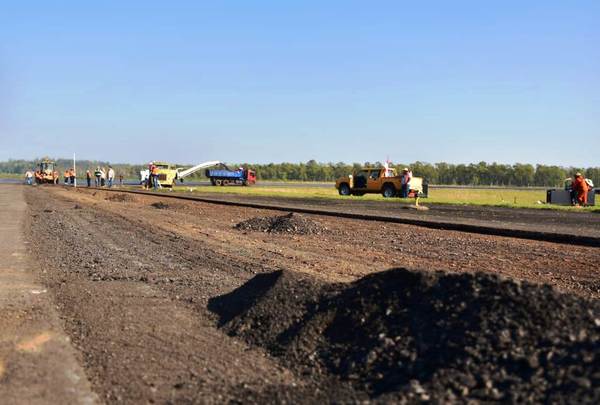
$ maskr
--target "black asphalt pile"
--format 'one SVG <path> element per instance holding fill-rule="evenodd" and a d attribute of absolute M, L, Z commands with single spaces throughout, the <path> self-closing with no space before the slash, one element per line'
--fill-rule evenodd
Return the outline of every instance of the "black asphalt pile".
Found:
<path fill-rule="evenodd" d="M 160 201 L 159 202 L 153 203 L 152 202 L 151 206 L 157 209 L 168 209 L 169 207 L 169 205 L 164 203 Z"/>
<path fill-rule="evenodd" d="M 122 193 L 118 193 L 109 196 L 105 198 L 105 200 L 115 202 L 130 202 L 135 201 L 135 197 L 129 194 Z"/>
<path fill-rule="evenodd" d="M 257 217 L 238 223 L 235 227 L 236 229 L 246 231 L 254 231 L 272 233 L 307 234 L 320 234 L 327 230 L 326 228 L 306 217 L 298 214 L 290 213 L 282 216 L 264 217 Z"/>
<path fill-rule="evenodd" d="M 257 276 L 247 284 L 227 295 L 211 300 L 210 309 L 219 314 L 224 330 L 254 345 L 263 346 L 289 367 L 317 379 L 337 378 L 343 384 L 380 401 L 465 401 L 470 399 L 483 401 L 600 403 L 600 303 L 559 293 L 550 287 L 506 280 L 488 274 L 451 274 L 395 269 L 368 276 L 351 284 L 327 284 L 286 271 Z"/>

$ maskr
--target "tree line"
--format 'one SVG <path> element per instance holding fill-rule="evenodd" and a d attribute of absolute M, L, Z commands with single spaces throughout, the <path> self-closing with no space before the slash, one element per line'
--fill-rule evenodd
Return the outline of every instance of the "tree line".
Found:
<path fill-rule="evenodd" d="M 600 167 L 565 167 L 553 165 L 509 164 L 490 163 L 483 162 L 468 164 L 454 164 L 442 162 L 433 164 L 418 161 L 410 164 L 392 164 L 398 171 L 405 167 L 410 168 L 415 176 L 423 177 L 433 184 L 487 186 L 543 186 L 560 187 L 565 179 L 579 171 L 596 184 L 600 184 Z M 256 170 L 258 180 L 285 181 L 320 181 L 327 182 L 334 181 L 339 177 L 349 174 L 354 170 L 367 166 L 379 167 L 384 165 L 380 162 L 369 162 L 348 164 L 343 162 L 333 163 L 322 163 L 311 160 L 305 163 L 232 164 L 231 167 L 243 166 Z M 145 169 L 146 165 L 125 164 L 100 161 L 81 160 L 77 162 L 78 176 L 81 177 L 86 169 L 94 170 L 97 166 L 104 167 L 110 165 L 115 169 L 117 176 L 121 174 L 128 179 L 138 178 L 140 170 Z M 22 174 L 27 170 L 35 168 L 40 159 L 32 160 L 10 160 L 0 163 L 0 173 Z M 73 165 L 70 159 L 56 159 L 56 166 L 60 173 Z M 195 180 L 204 178 L 203 170 L 190 178 Z M 183 164 L 179 167 L 187 167 L 192 166 Z"/>

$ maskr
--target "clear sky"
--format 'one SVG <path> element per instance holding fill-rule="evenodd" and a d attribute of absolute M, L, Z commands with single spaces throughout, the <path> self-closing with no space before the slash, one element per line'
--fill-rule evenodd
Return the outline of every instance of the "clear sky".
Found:
<path fill-rule="evenodd" d="M 384 160 L 388 155 L 393 161 L 522 162 L 586 166 L 600 166 L 600 0 L 589 1 L 306 1 L 17 1 L 4 1 L 0 8 L 0 160 L 48 155 L 68 158 L 74 151 L 82 158 L 138 163 L 154 159 L 190 163 L 216 159 L 230 162 L 333 161 L 357 162 Z"/>

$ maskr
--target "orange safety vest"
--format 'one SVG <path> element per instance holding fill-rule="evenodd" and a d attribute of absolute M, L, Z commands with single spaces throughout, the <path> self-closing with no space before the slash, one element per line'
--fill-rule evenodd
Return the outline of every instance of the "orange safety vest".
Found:
<path fill-rule="evenodd" d="M 159 171 L 158 167 L 154 166 L 153 165 L 151 172 L 152 175 L 158 175 L 158 169 Z"/>

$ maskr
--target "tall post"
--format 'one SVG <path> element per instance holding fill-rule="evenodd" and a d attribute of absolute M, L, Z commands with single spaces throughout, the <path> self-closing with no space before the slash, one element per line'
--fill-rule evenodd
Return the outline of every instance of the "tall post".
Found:
<path fill-rule="evenodd" d="M 74 177 L 74 181 L 73 186 L 76 187 L 77 187 L 77 178 L 76 173 L 77 175 L 76 168 L 76 155 L 74 152 L 73 157 L 73 171 L 75 175 Z"/>

